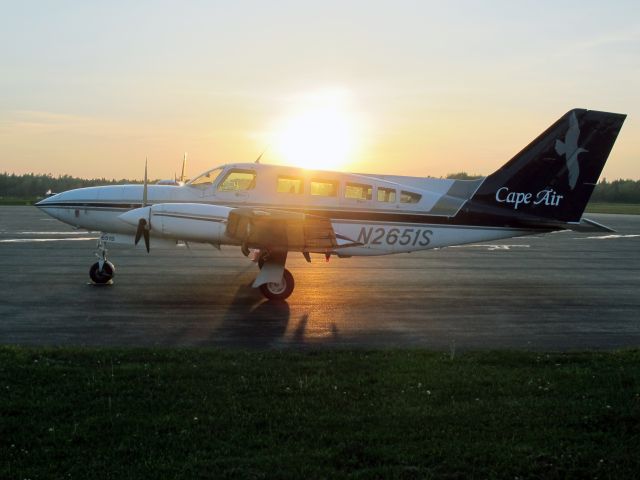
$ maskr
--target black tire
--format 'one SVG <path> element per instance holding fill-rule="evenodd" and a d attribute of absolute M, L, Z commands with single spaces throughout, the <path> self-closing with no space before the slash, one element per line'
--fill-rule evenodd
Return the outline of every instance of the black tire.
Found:
<path fill-rule="evenodd" d="M 99 262 L 94 263 L 91 267 L 89 273 L 91 279 L 94 283 L 99 284 L 106 284 L 112 279 L 114 275 L 115 269 L 114 265 L 109 261 L 104 262 L 102 271 L 100 271 L 100 266 Z"/>
<path fill-rule="evenodd" d="M 281 283 L 268 283 L 264 284 L 259 287 L 262 294 L 268 299 L 274 301 L 284 301 L 292 294 L 295 284 L 293 276 L 286 268 L 283 273 L 283 277 Z"/>

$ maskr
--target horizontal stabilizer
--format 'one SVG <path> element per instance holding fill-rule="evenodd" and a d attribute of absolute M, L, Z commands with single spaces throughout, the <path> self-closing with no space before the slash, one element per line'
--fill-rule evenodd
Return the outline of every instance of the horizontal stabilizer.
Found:
<path fill-rule="evenodd" d="M 606 226 L 587 218 L 582 218 L 580 223 L 574 225 L 572 224 L 570 228 L 572 231 L 581 232 L 604 232 L 613 233 L 616 231 Z"/>

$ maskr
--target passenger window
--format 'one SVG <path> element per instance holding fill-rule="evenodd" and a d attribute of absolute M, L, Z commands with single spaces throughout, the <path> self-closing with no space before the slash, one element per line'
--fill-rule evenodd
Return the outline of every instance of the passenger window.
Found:
<path fill-rule="evenodd" d="M 249 170 L 231 170 L 218 186 L 217 190 L 222 192 L 235 191 L 240 191 L 253 189 L 255 186 L 256 172 Z"/>
<path fill-rule="evenodd" d="M 338 184 L 336 181 L 326 180 L 311 180 L 310 185 L 310 194 L 316 196 L 337 196 Z"/>
<path fill-rule="evenodd" d="M 304 191 L 302 179 L 294 177 L 283 176 L 279 176 L 277 182 L 277 193 L 283 193 L 302 194 Z"/>
<path fill-rule="evenodd" d="M 378 187 L 377 192 L 377 200 L 381 202 L 396 203 L 396 190 L 390 188 Z"/>
<path fill-rule="evenodd" d="M 345 190 L 345 198 L 355 199 L 362 200 L 372 200 L 372 193 L 373 189 L 370 185 L 354 183 L 346 183 Z"/>
<path fill-rule="evenodd" d="M 421 194 L 412 193 L 414 192 L 401 191 L 401 197 L 400 202 L 403 203 L 417 203 L 419 202 L 421 198 Z"/>

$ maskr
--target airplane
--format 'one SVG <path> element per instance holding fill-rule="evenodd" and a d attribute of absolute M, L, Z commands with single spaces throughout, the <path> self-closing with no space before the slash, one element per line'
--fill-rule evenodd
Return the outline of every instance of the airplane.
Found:
<path fill-rule="evenodd" d="M 160 180 L 155 183 L 158 185 L 167 185 L 182 186 L 186 183 L 187 179 L 185 174 L 185 170 L 187 158 L 186 151 L 183 158 L 181 174 L 179 178 L 174 174 L 174 179 L 166 179 Z"/>
<path fill-rule="evenodd" d="M 326 258 L 396 254 L 563 230 L 612 232 L 609 228 L 581 216 L 627 115 L 575 108 L 565 114 L 504 165 L 489 176 L 475 180 L 462 180 L 305 170 L 301 168 L 256 163 L 231 163 L 211 169 L 182 185 L 148 185 L 146 163 L 144 184 L 81 188 L 56 194 L 37 203 L 37 207 L 53 217 L 78 228 L 102 232 L 97 245 L 97 262 L 90 267 L 90 277 L 95 284 L 111 284 L 116 267 L 107 259 L 107 244 L 118 243 L 137 245 L 142 238 L 147 251 L 157 242 L 175 244 L 179 242 L 237 246 L 261 267 L 253 284 L 268 300 L 283 301 L 294 291 L 294 277 L 285 266 L 288 253 L 299 252 L 310 262 L 310 253 L 323 254 Z"/>

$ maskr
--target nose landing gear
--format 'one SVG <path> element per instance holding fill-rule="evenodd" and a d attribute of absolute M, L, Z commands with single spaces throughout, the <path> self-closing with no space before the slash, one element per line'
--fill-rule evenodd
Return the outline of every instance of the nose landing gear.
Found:
<path fill-rule="evenodd" d="M 112 279 L 114 275 L 115 267 L 111 262 L 105 261 L 100 268 L 100 262 L 97 262 L 92 265 L 89 271 L 90 279 L 96 284 L 106 284 L 113 280 Z"/>
<path fill-rule="evenodd" d="M 115 268 L 113 264 L 107 260 L 107 250 L 101 237 L 98 241 L 97 246 L 96 257 L 98 258 L 98 262 L 94 263 L 89 270 L 89 275 L 93 283 L 101 285 L 112 283 L 112 279 L 115 272 Z"/>

